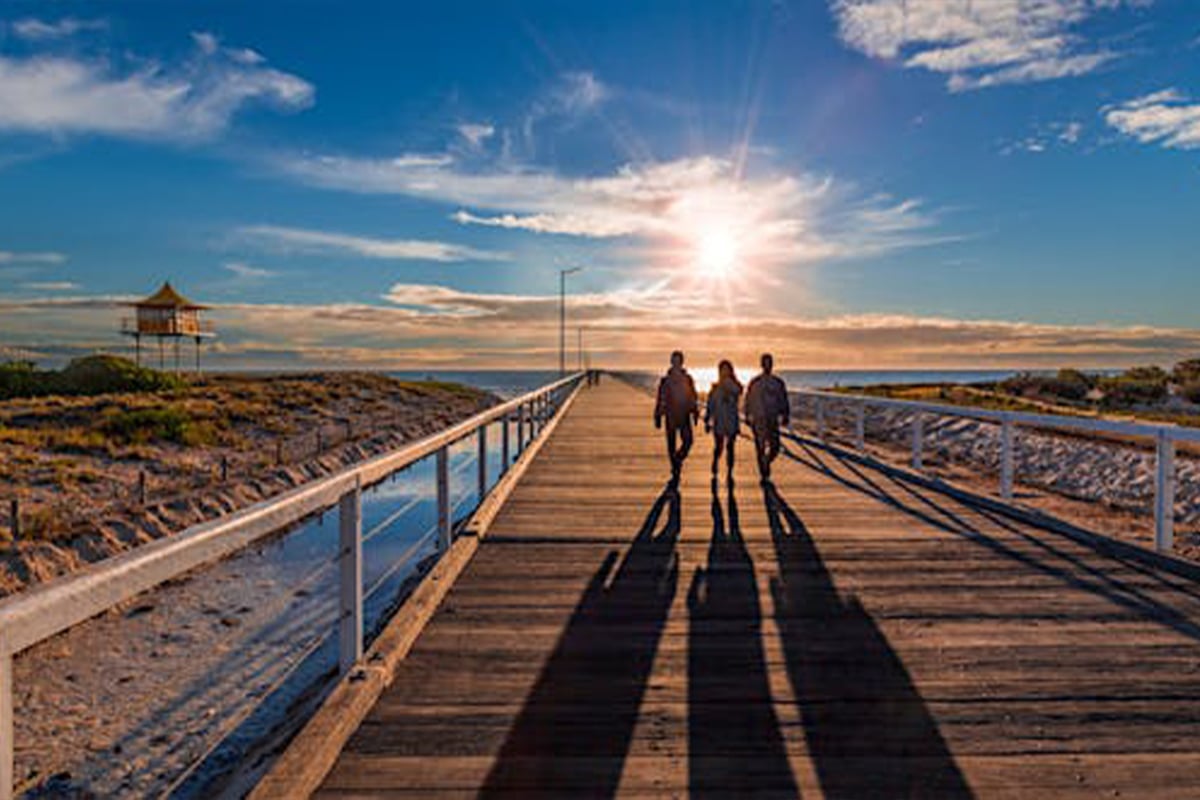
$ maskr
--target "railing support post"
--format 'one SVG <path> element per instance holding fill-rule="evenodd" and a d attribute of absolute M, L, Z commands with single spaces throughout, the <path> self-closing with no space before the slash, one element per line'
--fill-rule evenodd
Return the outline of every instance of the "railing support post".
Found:
<path fill-rule="evenodd" d="M 10 651 L 2 633 L 0 633 L 0 800 L 12 800 L 15 777 L 14 772 L 14 759 L 13 686 L 12 681 L 13 655 Z"/>
<path fill-rule="evenodd" d="M 921 412 L 915 412 L 912 425 L 912 455 L 911 460 L 912 466 L 915 470 L 919 470 L 923 469 L 923 460 L 924 416 Z"/>
<path fill-rule="evenodd" d="M 865 448 L 865 414 L 866 406 L 865 402 L 861 402 L 856 405 L 855 434 L 855 440 L 857 449 L 862 452 Z"/>
<path fill-rule="evenodd" d="M 477 456 L 478 466 L 478 496 L 480 503 L 487 494 L 487 425 L 482 425 L 478 430 L 478 452 Z"/>
<path fill-rule="evenodd" d="M 448 453 L 447 447 L 443 446 L 436 452 L 437 508 L 439 549 L 444 552 L 449 549 L 451 542 L 451 530 L 449 484 Z"/>
<path fill-rule="evenodd" d="M 1014 490 L 1014 461 L 1013 422 L 1010 415 L 1004 413 L 1001 424 L 1001 496 L 1005 501 L 1012 501 Z"/>
<path fill-rule="evenodd" d="M 502 420 L 502 464 L 501 473 L 506 472 L 510 464 L 510 415 L 506 414 Z"/>
<path fill-rule="evenodd" d="M 523 403 L 518 406 L 517 413 L 517 455 L 521 454 L 525 448 L 525 429 L 526 405 Z"/>
<path fill-rule="evenodd" d="M 339 505 L 340 585 L 339 664 L 341 674 L 345 674 L 361 659 L 363 651 L 362 549 L 361 479 L 356 478 L 354 488 L 342 496 Z"/>
<path fill-rule="evenodd" d="M 1160 552 L 1169 553 L 1173 550 L 1174 530 L 1175 482 L 1176 481 L 1175 462 L 1175 441 L 1168 430 L 1160 430 L 1157 437 L 1156 477 L 1155 486 L 1155 547 Z"/>
<path fill-rule="evenodd" d="M 815 417 L 817 438 L 821 441 L 825 441 L 825 433 L 826 429 L 824 399 L 818 395 L 815 399 Z"/>

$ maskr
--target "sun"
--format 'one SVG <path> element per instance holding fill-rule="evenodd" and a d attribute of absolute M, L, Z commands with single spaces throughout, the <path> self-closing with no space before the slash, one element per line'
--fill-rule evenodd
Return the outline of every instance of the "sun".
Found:
<path fill-rule="evenodd" d="M 702 274 L 712 277 L 725 277 L 731 274 L 739 264 L 741 252 L 736 238 L 728 228 L 718 227 L 711 230 L 698 232 L 695 244 L 695 266 Z"/>

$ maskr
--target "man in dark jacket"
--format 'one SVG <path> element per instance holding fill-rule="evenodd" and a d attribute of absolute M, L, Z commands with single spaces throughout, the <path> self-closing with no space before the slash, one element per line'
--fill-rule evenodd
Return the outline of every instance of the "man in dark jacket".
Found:
<path fill-rule="evenodd" d="M 693 441 L 693 426 L 699 419 L 698 399 L 693 380 L 683 367 L 684 357 L 682 352 L 674 351 L 671 355 L 671 367 L 659 383 L 654 418 L 655 427 L 661 429 L 665 417 L 668 455 L 671 463 L 673 482 L 679 479 L 681 467 L 691 448 Z"/>
<path fill-rule="evenodd" d="M 770 479 L 771 464 L 780 452 L 780 427 L 788 427 L 790 415 L 790 405 L 785 384 L 779 377 L 773 374 L 773 356 L 764 353 L 761 358 L 762 373 L 754 378 L 748 386 L 745 403 L 746 413 L 753 432 L 760 476 L 764 483 Z"/>

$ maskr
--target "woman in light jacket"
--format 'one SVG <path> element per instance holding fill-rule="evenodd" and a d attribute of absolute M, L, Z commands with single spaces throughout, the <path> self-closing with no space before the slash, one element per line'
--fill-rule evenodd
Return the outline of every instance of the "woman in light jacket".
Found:
<path fill-rule="evenodd" d="M 722 451 L 726 452 L 727 468 L 727 476 L 732 477 L 735 460 L 735 443 L 739 430 L 739 408 L 742 386 L 737 380 L 732 363 L 728 360 L 721 360 L 718 366 L 718 381 L 712 385 L 707 398 L 705 418 L 705 429 L 713 434 L 714 444 L 712 471 L 714 478 L 717 474 Z"/>

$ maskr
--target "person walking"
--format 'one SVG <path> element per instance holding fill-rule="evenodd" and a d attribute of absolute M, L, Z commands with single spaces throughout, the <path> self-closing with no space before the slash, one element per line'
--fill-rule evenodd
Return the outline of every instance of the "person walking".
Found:
<path fill-rule="evenodd" d="M 737 379 L 732 363 L 728 360 L 721 360 L 718 365 L 718 380 L 712 386 L 708 394 L 705 415 L 705 430 L 713 434 L 714 446 L 711 471 L 715 480 L 723 450 L 726 457 L 728 479 L 732 480 L 735 461 L 735 444 L 739 429 L 739 407 L 743 387 Z"/>
<path fill-rule="evenodd" d="M 779 377 L 773 374 L 773 358 L 771 354 L 762 354 L 761 359 L 762 372 L 751 381 L 746 392 L 746 413 L 752 429 L 761 480 L 764 484 L 770 480 L 771 464 L 780 452 L 780 427 L 788 425 L 790 417 L 790 405 L 785 384 Z"/>
<path fill-rule="evenodd" d="M 682 465 L 690 451 L 693 441 L 693 426 L 699 419 L 698 400 L 693 379 L 684 368 L 684 354 L 680 351 L 674 351 L 671 355 L 671 367 L 659 382 L 654 417 L 655 427 L 661 429 L 665 418 L 668 456 L 671 464 L 673 482 L 678 482 Z"/>

